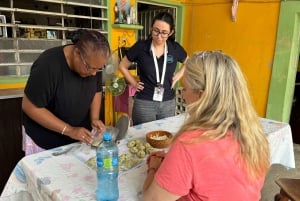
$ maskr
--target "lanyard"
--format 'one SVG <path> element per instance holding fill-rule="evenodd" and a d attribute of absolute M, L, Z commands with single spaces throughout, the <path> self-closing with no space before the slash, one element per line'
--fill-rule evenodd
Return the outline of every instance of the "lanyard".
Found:
<path fill-rule="evenodd" d="M 159 70 L 156 56 L 153 44 L 152 42 L 151 47 L 152 53 L 155 66 L 156 73 L 156 77 L 157 83 L 160 83 L 162 87 L 163 86 L 165 75 L 166 69 L 167 53 L 167 45 L 165 42 L 164 51 L 164 59 L 163 68 L 161 81 L 159 75 Z"/>

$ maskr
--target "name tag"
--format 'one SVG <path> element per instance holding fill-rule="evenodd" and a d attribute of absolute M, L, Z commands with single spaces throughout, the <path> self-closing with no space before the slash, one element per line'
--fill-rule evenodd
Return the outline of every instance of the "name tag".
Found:
<path fill-rule="evenodd" d="M 155 87 L 154 89 L 153 100 L 156 101 L 160 101 L 160 103 L 163 99 L 164 89 L 163 87 Z"/>

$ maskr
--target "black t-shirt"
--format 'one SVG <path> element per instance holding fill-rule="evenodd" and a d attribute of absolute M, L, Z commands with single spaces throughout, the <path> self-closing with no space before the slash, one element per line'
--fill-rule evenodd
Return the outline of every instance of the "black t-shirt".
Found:
<path fill-rule="evenodd" d="M 126 55 L 129 61 L 137 63 L 140 79 L 144 84 L 144 89 L 141 91 L 136 93 L 136 98 L 140 99 L 149 100 L 153 100 L 154 89 L 157 85 L 156 74 L 154 62 L 152 54 L 151 47 L 152 40 L 143 40 L 137 42 L 127 51 Z M 177 62 L 183 63 L 187 57 L 187 53 L 180 44 L 174 41 L 167 41 L 168 52 L 167 53 L 167 63 L 165 77 L 163 86 L 164 88 L 164 92 L 163 101 L 167 101 L 173 99 L 175 96 L 174 90 L 171 89 L 172 83 L 172 78 L 176 69 Z M 161 79 L 164 59 L 164 56 L 160 56 L 162 57 L 157 58 L 160 79 Z"/>
<path fill-rule="evenodd" d="M 73 126 L 82 126 L 90 130 L 91 128 L 90 124 L 89 109 L 95 93 L 102 91 L 102 74 L 98 72 L 96 76 L 91 76 L 84 78 L 80 76 L 69 68 L 63 51 L 63 47 L 54 47 L 43 52 L 33 64 L 31 68 L 31 71 L 24 91 L 29 100 L 35 105 L 40 108 L 45 107 L 61 120 Z M 49 149 L 71 143 L 75 141 L 69 137 L 49 130 L 41 126 L 32 120 L 23 112 L 23 124 L 27 133 L 37 145 L 45 149 Z"/>

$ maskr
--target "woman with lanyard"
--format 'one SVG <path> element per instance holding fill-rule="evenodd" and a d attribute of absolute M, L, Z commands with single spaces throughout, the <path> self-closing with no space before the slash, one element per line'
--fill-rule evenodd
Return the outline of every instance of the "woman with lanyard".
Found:
<path fill-rule="evenodd" d="M 175 41 L 175 26 L 173 16 L 167 12 L 161 12 L 154 17 L 151 27 L 151 33 L 147 40 L 142 40 L 135 43 L 127 52 L 119 64 L 119 70 L 121 71 L 128 83 L 132 85 L 136 90 L 133 107 L 132 115 L 133 125 L 135 125 L 172 116 L 175 114 L 175 93 L 173 88 L 177 81 L 182 77 L 184 70 L 184 65 L 175 73 L 177 62 L 183 63 L 184 64 L 187 58 L 187 53 L 181 45 Z M 135 79 L 128 69 L 134 61 L 137 63 L 139 76 L 139 82 Z"/>

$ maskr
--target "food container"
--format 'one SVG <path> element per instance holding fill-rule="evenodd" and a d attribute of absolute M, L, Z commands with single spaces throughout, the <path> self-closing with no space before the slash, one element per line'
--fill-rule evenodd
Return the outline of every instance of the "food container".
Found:
<path fill-rule="evenodd" d="M 172 133 L 171 133 L 167 131 L 161 130 L 155 130 L 157 131 L 152 131 L 146 134 L 146 140 L 152 147 L 157 148 L 165 148 L 169 146 L 171 142 L 173 137 Z"/>

